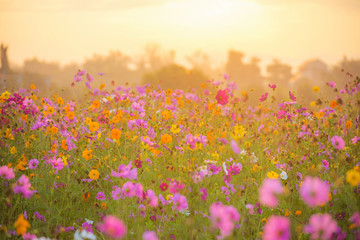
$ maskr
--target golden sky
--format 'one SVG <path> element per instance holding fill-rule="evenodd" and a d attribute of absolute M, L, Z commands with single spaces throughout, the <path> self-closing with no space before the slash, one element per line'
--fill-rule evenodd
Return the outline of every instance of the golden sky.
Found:
<path fill-rule="evenodd" d="M 73 61 L 81 62 L 94 53 L 107 54 L 109 50 L 119 50 L 129 55 L 140 56 L 146 43 L 159 43 L 164 50 L 176 50 L 177 61 L 183 61 L 184 57 L 197 50 L 202 50 L 210 55 L 211 59 L 216 63 L 225 62 L 228 49 L 242 50 L 247 57 L 257 56 L 267 63 L 274 57 L 288 63 L 298 64 L 308 59 L 317 57 L 330 64 L 337 63 L 345 54 L 350 58 L 360 58 L 360 0 L 100 0 L 0 0 L 0 41 L 10 46 L 8 53 L 11 62 L 21 64 L 24 59 L 35 57 L 49 61 L 57 61 L 63 64 Z"/>

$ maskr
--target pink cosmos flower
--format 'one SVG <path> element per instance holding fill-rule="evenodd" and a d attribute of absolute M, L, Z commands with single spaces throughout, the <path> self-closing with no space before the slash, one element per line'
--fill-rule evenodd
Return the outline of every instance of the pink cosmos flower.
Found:
<path fill-rule="evenodd" d="M 261 95 L 261 98 L 258 100 L 261 102 L 266 100 L 268 96 L 268 95 L 267 91 L 265 94 Z"/>
<path fill-rule="evenodd" d="M 134 183 L 130 182 L 127 182 L 123 185 L 122 190 L 123 194 L 127 197 L 132 198 L 134 195 L 135 197 L 136 192 Z"/>
<path fill-rule="evenodd" d="M 123 192 L 122 194 L 122 189 L 119 187 L 115 185 L 113 188 L 114 188 L 114 189 L 111 194 L 113 199 L 113 200 L 124 199 Z"/>
<path fill-rule="evenodd" d="M 280 180 L 278 179 L 272 179 L 266 178 L 259 189 L 259 199 L 260 203 L 266 206 L 273 208 L 277 206 L 278 202 L 278 200 L 276 195 L 283 193 L 283 187 Z"/>
<path fill-rule="evenodd" d="M 175 182 L 171 182 L 169 186 L 169 189 L 170 193 L 175 194 L 173 193 L 178 193 L 186 186 L 183 184 Z"/>
<path fill-rule="evenodd" d="M 232 149 L 234 152 L 234 153 L 239 154 L 240 154 L 241 151 L 239 147 L 238 146 L 238 145 L 235 140 L 231 140 L 230 145 Z"/>
<path fill-rule="evenodd" d="M 173 202 L 173 203 L 177 210 L 180 211 L 186 210 L 188 207 L 188 205 L 186 197 L 178 193 L 176 193 L 175 195 L 174 193 L 173 200 L 172 198 Z"/>
<path fill-rule="evenodd" d="M 274 84 L 270 85 L 272 84 L 267 85 L 272 89 L 275 90 L 276 86 L 276 84 Z"/>
<path fill-rule="evenodd" d="M 221 238 L 229 236 L 234 228 L 235 222 L 239 221 L 240 217 L 240 216 L 237 210 L 232 206 L 226 206 L 224 205 L 220 202 L 216 203 L 213 203 L 210 207 L 210 219 L 212 223 L 212 226 L 220 230 L 220 236 Z"/>
<path fill-rule="evenodd" d="M 34 169 L 38 166 L 39 162 L 37 159 L 32 159 L 30 160 L 28 166 L 29 164 L 29 169 Z"/>
<path fill-rule="evenodd" d="M 22 194 L 22 196 L 29 199 L 33 194 L 34 193 L 30 190 L 31 184 L 28 177 L 26 175 L 22 175 L 18 180 L 13 189 L 14 193 L 18 194 L 18 193 Z"/>
<path fill-rule="evenodd" d="M 57 174 L 57 171 L 63 169 L 64 165 L 64 163 L 61 158 L 57 158 L 57 160 L 54 156 L 51 160 L 50 158 L 50 162 L 55 170 L 55 174 Z"/>
<path fill-rule="evenodd" d="M 93 231 L 91 223 L 90 223 L 87 221 L 86 221 L 82 224 L 82 228 L 88 232 L 94 233 L 93 232 Z"/>
<path fill-rule="evenodd" d="M 330 187 L 328 183 L 322 181 L 319 177 L 315 177 L 313 178 L 309 176 L 306 176 L 300 188 L 300 193 L 301 197 L 305 203 L 311 207 L 321 206 L 329 201 L 329 197 Z"/>
<path fill-rule="evenodd" d="M 331 239 L 332 234 L 336 232 L 338 227 L 336 221 L 332 219 L 331 215 L 330 215 L 326 213 L 324 214 L 315 214 L 310 217 L 309 224 L 304 227 L 304 232 L 311 234 L 311 239 L 320 239 L 324 240 Z"/>
<path fill-rule="evenodd" d="M 216 99 L 218 103 L 218 104 L 225 105 L 228 103 L 229 95 L 228 96 L 227 91 L 226 89 L 224 90 L 220 90 L 217 92 Z"/>
<path fill-rule="evenodd" d="M 290 227 L 290 221 L 287 217 L 281 216 L 271 216 L 268 220 L 268 221 L 264 228 L 263 239 L 266 240 L 286 240 L 290 239 L 291 234 Z"/>
<path fill-rule="evenodd" d="M 156 196 L 154 191 L 150 189 L 148 190 L 147 191 L 146 195 L 149 200 L 149 205 L 153 207 L 157 207 L 158 205 L 158 197 Z"/>
<path fill-rule="evenodd" d="M 135 168 L 131 169 L 132 165 L 132 162 L 131 162 L 127 165 L 119 165 L 118 170 L 118 172 L 112 171 L 111 172 L 111 176 L 125 178 L 127 178 L 131 180 L 137 180 L 137 168 Z"/>
<path fill-rule="evenodd" d="M 142 236 L 142 239 L 145 240 L 158 240 L 157 236 L 155 231 L 145 231 Z"/>
<path fill-rule="evenodd" d="M 351 226 L 352 228 L 356 227 L 360 227 L 360 216 L 358 212 L 355 212 L 349 220 L 353 225 Z"/>
<path fill-rule="evenodd" d="M 331 138 L 331 142 L 335 149 L 341 150 L 344 149 L 345 145 L 345 143 L 342 137 L 338 136 L 335 136 Z"/>
<path fill-rule="evenodd" d="M 9 180 L 14 178 L 15 176 L 14 172 L 12 168 L 8 168 L 7 166 L 1 166 L 0 169 L 0 176 L 1 178 Z"/>
<path fill-rule="evenodd" d="M 97 199 L 101 201 L 104 200 L 106 200 L 106 197 L 104 193 L 102 192 L 98 192 L 96 198 Z"/>
<path fill-rule="evenodd" d="M 292 101 L 296 101 L 296 98 L 293 92 L 289 91 L 289 97 L 290 97 Z"/>
<path fill-rule="evenodd" d="M 118 239 L 123 238 L 126 234 L 127 232 L 127 228 L 123 221 L 114 216 L 110 215 L 109 215 L 104 218 L 103 223 L 99 223 L 97 226 L 97 227 L 99 230 L 100 231 L 106 235 L 112 238 Z"/>

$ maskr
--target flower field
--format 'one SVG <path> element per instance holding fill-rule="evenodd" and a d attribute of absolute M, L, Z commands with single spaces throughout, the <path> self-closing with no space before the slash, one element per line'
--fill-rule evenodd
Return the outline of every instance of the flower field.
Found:
<path fill-rule="evenodd" d="M 334 82 L 308 90 L 316 92 L 318 99 L 312 102 L 301 102 L 296 92 L 289 91 L 287 99 L 270 99 L 277 89 L 275 84 L 269 85 L 268 91 L 259 95 L 257 107 L 247 103 L 247 93 L 235 94 L 235 86 L 225 74 L 221 81 L 209 81 L 203 84 L 201 92 L 143 86 L 133 88 L 111 86 L 101 79 L 101 74 L 94 77 L 81 70 L 74 77 L 73 88 L 87 86 L 88 95 L 79 101 L 67 101 L 56 95 L 41 98 L 35 85 L 17 92 L 2 92 L 0 100 L 0 239 L 258 239 L 360 239 L 360 134 L 359 130 L 360 78 L 349 78 L 345 88 L 339 90 Z M 324 99 L 321 92 L 331 92 L 338 97 L 332 99 Z"/>

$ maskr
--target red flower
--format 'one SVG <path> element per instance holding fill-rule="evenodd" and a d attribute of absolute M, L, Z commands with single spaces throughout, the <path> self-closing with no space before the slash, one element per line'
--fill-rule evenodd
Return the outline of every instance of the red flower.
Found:
<path fill-rule="evenodd" d="M 164 182 L 163 181 L 160 185 L 160 190 L 162 191 L 166 191 L 168 189 L 168 185 Z"/>

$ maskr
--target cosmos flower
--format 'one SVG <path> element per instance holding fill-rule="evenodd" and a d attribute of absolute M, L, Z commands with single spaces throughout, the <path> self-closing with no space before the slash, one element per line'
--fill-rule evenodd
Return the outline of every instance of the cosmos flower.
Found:
<path fill-rule="evenodd" d="M 280 180 L 278 179 L 272 179 L 266 178 L 263 183 L 259 189 L 259 199 L 260 203 L 266 206 L 273 208 L 277 206 L 278 202 L 277 195 L 283 193 L 283 187 Z"/>
<path fill-rule="evenodd" d="M 290 239 L 291 235 L 290 226 L 290 221 L 287 217 L 281 216 L 271 216 L 268 220 L 268 221 L 264 227 L 263 238 L 265 240 L 286 240 Z"/>
<path fill-rule="evenodd" d="M 335 149 L 341 150 L 344 149 L 345 145 L 345 143 L 342 137 L 338 136 L 335 136 L 331 138 L 331 142 Z"/>
<path fill-rule="evenodd" d="M 155 231 L 145 231 L 142 236 L 142 239 L 145 240 L 158 240 L 157 236 Z"/>
<path fill-rule="evenodd" d="M 326 213 L 324 214 L 315 214 L 310 217 L 309 224 L 304 227 L 304 232 L 307 233 L 311 234 L 310 238 L 313 239 L 319 239 L 324 240 L 331 239 L 333 232 L 334 234 L 337 230 L 337 223 L 336 221 L 332 219 L 331 215 L 330 215 Z"/>
<path fill-rule="evenodd" d="M 174 205 L 176 209 L 176 210 L 181 211 L 186 210 L 188 207 L 188 205 L 186 197 L 178 193 L 174 194 L 174 195 L 172 200 Z"/>
<path fill-rule="evenodd" d="M 228 103 L 229 95 L 228 96 L 227 91 L 226 89 L 224 90 L 218 90 L 216 97 L 216 99 L 218 103 L 218 104 L 222 105 L 226 105 Z"/>
<path fill-rule="evenodd" d="M 0 169 L 0 176 L 1 178 L 9 180 L 14 178 L 15 176 L 13 169 L 6 166 L 1 166 Z"/>
<path fill-rule="evenodd" d="M 314 177 L 306 176 L 300 188 L 300 195 L 304 202 L 309 206 L 313 208 L 313 207 L 320 206 L 327 203 L 329 201 L 329 197 L 330 187 L 328 183 L 324 182 L 319 178 L 318 177 Z"/>
<path fill-rule="evenodd" d="M 104 218 L 103 223 L 101 223 L 97 224 L 97 228 L 103 233 L 108 236 L 112 238 L 117 239 L 123 238 L 126 234 L 127 232 L 127 228 L 123 221 L 114 216 L 110 215 L 108 215 Z"/>

